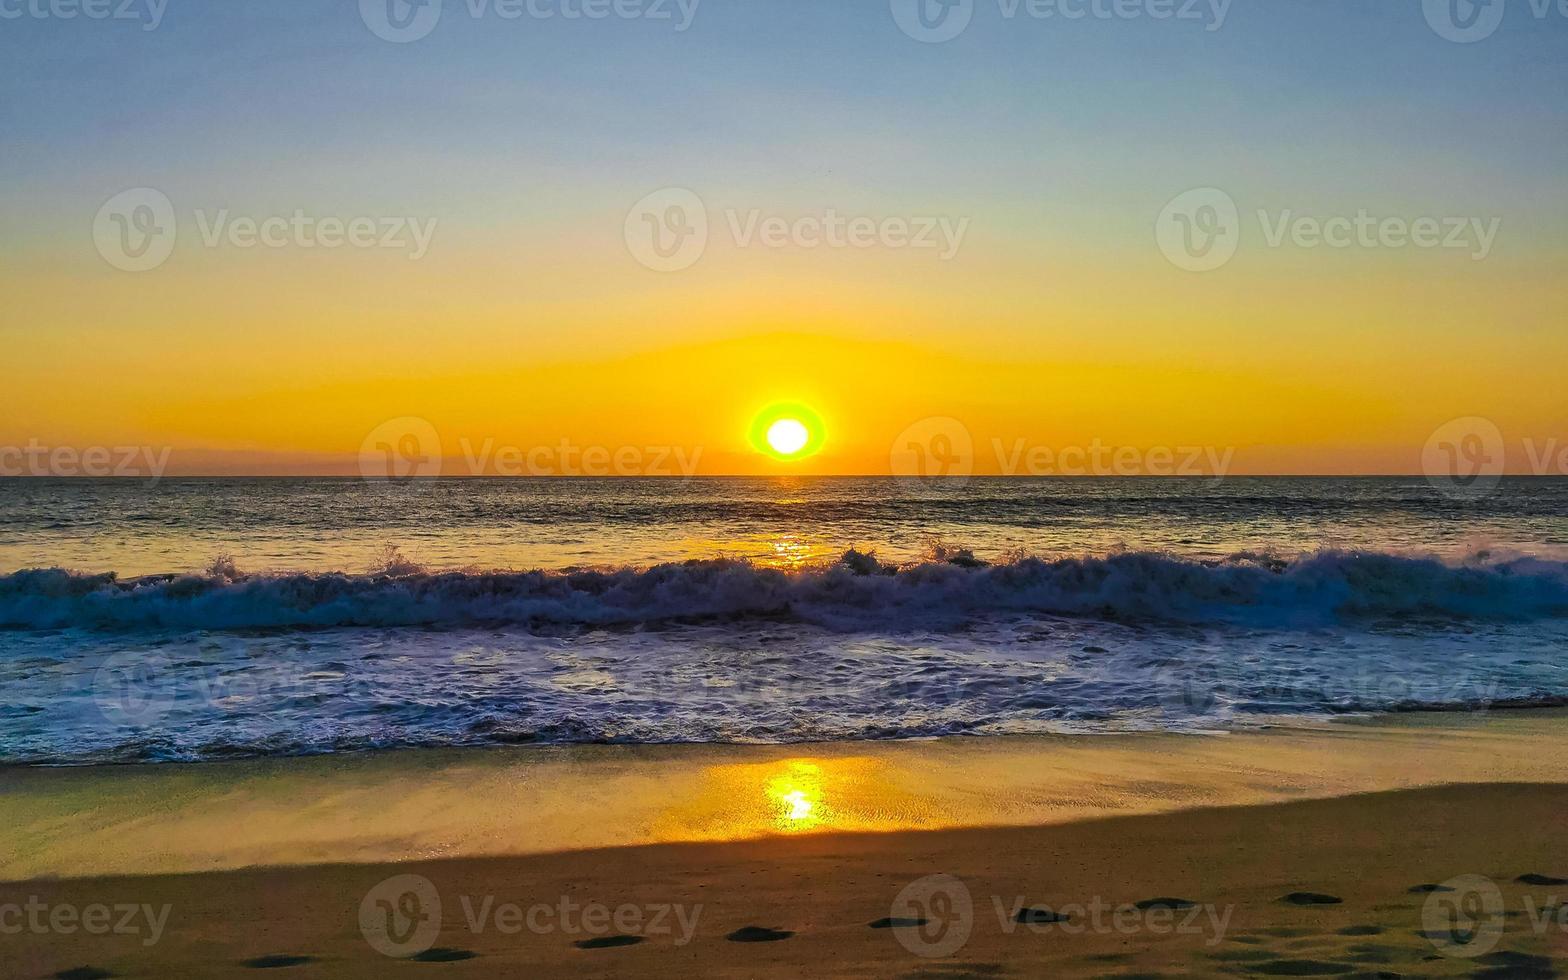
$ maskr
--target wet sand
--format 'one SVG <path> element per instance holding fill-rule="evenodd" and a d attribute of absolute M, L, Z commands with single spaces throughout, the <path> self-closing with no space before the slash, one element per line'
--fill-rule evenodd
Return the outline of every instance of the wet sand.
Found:
<path fill-rule="evenodd" d="M 1190 975 L 1551 976 L 1568 958 L 1567 765 L 1561 713 L 1485 718 L 1429 717 L 1221 738 L 1011 739 L 779 750 L 649 750 L 617 770 L 604 759 L 544 760 L 526 753 L 423 753 L 226 766 L 8 772 L 1 802 L 7 867 L 50 864 L 68 879 L 12 874 L 0 890 L 0 976 L 380 976 L 989 977 Z M 581 835 L 618 834 L 632 846 L 540 853 L 561 829 L 559 814 L 575 814 Z M 328 837 L 303 842 L 292 827 L 328 823 L 333 840 L 357 841 L 328 863 L 295 859 Z M 600 794 L 551 802 L 537 834 L 523 797 L 564 792 L 576 778 Z M 214 857 L 284 866 L 191 874 L 166 870 Z M 405 809 L 392 792 L 416 784 L 442 795 L 444 810 Z M 673 769 L 659 811 L 639 784 Z M 487 840 L 500 812 L 511 812 L 511 835 Z M 940 814 L 984 825 L 924 829 Z M 906 796 L 886 795 L 923 771 L 930 777 Z M 282 827 L 257 807 L 270 787 Z M 410 862 L 373 856 L 397 846 L 398 829 Z M 809 758 L 819 781 L 787 777 Z M 275 861 L 251 858 L 269 840 L 279 845 Z M 133 817 L 117 808 L 164 800 Z M 103 878 L 107 866 L 141 871 Z"/>

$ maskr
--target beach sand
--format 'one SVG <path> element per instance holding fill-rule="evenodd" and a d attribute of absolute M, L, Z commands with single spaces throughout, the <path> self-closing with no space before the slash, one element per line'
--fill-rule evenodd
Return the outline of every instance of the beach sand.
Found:
<path fill-rule="evenodd" d="M 10 771 L 1 804 L 9 884 L 0 885 L 0 973 L 8 977 L 381 976 L 990 977 L 1189 975 L 1547 976 L 1568 958 L 1568 846 L 1568 724 L 1561 713 L 1517 713 L 1485 719 L 1433 716 L 1218 737 L 1017 738 L 801 748 L 425 753 L 185 767 Z M 559 813 L 573 813 L 579 837 L 618 836 L 630 846 L 558 851 Z M 445 800 L 439 814 L 403 800 L 411 786 L 433 787 Z M 661 811 L 640 784 L 666 770 Z M 737 766 L 769 817 L 756 826 Z M 191 873 L 193 865 L 248 864 L 281 866 Z M 511 812 L 512 835 L 494 839 L 497 812 Z M 336 846 L 343 852 L 326 863 L 301 857 Z M 272 861 L 256 858 L 257 841 L 277 845 Z M 938 812 L 965 826 L 929 829 Z M 407 860 L 391 863 L 399 827 Z M 331 832 L 301 839 L 297 830 L 318 824 Z M 544 829 L 529 833 L 534 796 Z M 592 786 L 599 795 L 557 797 Z"/>

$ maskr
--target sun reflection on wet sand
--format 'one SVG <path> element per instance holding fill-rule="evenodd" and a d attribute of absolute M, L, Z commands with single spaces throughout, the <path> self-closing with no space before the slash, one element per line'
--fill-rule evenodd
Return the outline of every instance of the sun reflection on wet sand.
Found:
<path fill-rule="evenodd" d="M 884 761 L 866 757 L 796 757 L 761 763 L 705 765 L 697 775 L 700 788 L 690 797 L 673 804 L 662 820 L 683 836 L 705 839 L 736 839 L 774 834 L 903 829 L 927 823 L 919 801 L 897 783 L 896 775 Z"/>

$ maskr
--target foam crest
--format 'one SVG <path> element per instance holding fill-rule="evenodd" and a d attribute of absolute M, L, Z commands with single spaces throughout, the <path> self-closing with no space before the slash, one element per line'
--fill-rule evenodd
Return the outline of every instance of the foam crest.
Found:
<path fill-rule="evenodd" d="M 1422 617 L 1525 621 L 1568 616 L 1568 563 L 1544 558 L 1476 555 L 1462 561 L 1373 552 L 1325 551 L 1288 558 L 1243 553 L 1219 562 L 1201 562 L 1159 553 L 1131 552 L 1051 560 L 1029 557 L 987 564 L 963 552 L 944 553 L 939 559 L 894 568 L 853 550 L 829 565 L 788 572 L 732 560 L 701 560 L 636 569 L 427 573 L 413 565 L 373 574 L 321 573 L 247 575 L 225 562 L 202 574 L 123 579 L 112 573 L 89 574 L 56 568 L 21 571 L 0 577 L 0 626 L 9 628 L 131 630 L 175 628 L 217 630 L 344 627 L 627 626 L 696 620 L 783 619 L 844 631 L 953 628 L 993 615 L 1046 614 L 1109 620 L 1289 627 Z"/>

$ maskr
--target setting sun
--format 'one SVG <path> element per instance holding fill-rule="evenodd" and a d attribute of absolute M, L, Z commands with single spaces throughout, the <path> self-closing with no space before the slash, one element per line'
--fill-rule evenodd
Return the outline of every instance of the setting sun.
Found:
<path fill-rule="evenodd" d="M 766 438 L 770 447 L 781 456 L 792 456 L 798 454 L 808 443 L 810 435 L 805 425 L 797 419 L 787 418 L 773 423 L 768 430 Z"/>
<path fill-rule="evenodd" d="M 755 417 L 751 426 L 750 441 L 754 449 L 781 461 L 793 461 L 808 458 L 820 451 L 825 440 L 825 428 L 819 416 L 809 408 L 801 404 L 785 403 L 770 406 Z"/>

